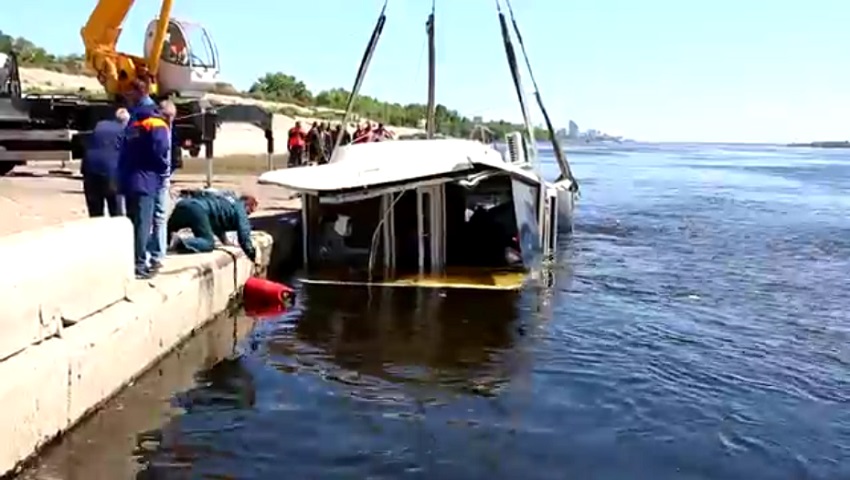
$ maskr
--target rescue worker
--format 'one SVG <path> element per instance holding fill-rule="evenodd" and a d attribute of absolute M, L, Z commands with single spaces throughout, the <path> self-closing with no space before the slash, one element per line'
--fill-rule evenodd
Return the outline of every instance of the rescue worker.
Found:
<path fill-rule="evenodd" d="M 321 132 L 322 136 L 322 157 L 319 163 L 328 163 L 330 159 L 334 144 L 333 136 L 331 130 L 330 123 L 326 122 L 322 126 Z"/>
<path fill-rule="evenodd" d="M 309 162 L 314 163 L 318 162 L 322 154 L 323 145 L 321 127 L 317 122 L 314 122 L 307 134 L 307 140 L 308 156 Z"/>
<path fill-rule="evenodd" d="M 131 123 L 137 120 L 135 112 L 137 108 L 142 108 L 148 110 L 157 110 L 157 103 L 152 99 L 149 93 L 150 89 L 150 84 L 145 80 L 146 73 L 140 73 L 135 80 L 131 81 L 131 88 L 127 95 L 125 95 L 126 107 L 130 114 L 129 122 Z M 144 68 L 140 67 L 140 70 L 146 71 L 146 67 Z"/>
<path fill-rule="evenodd" d="M 344 146 L 350 144 L 352 140 L 352 138 L 351 134 L 348 129 L 342 126 L 343 125 L 338 125 L 338 129 L 341 130 L 342 134 L 342 139 L 340 143 L 340 145 Z"/>
<path fill-rule="evenodd" d="M 178 37 L 176 35 L 173 41 L 167 42 L 167 49 L 165 49 L 167 53 L 166 58 L 172 62 L 181 65 L 188 65 L 188 52 L 185 43 Z"/>
<path fill-rule="evenodd" d="M 288 141 L 287 146 L 289 154 L 288 162 L 288 167 L 299 166 L 302 164 L 304 151 L 306 140 L 306 135 L 302 128 L 300 121 L 296 121 L 295 125 L 288 131 Z"/>
<path fill-rule="evenodd" d="M 379 124 L 373 132 L 373 137 L 370 141 L 379 142 L 388 139 L 389 137 L 388 133 L 383 124 Z"/>
<path fill-rule="evenodd" d="M 167 99 L 160 103 L 160 112 L 163 118 L 168 124 L 169 164 L 167 170 L 161 179 L 161 183 L 155 194 L 153 212 L 153 223 L 151 235 L 147 248 L 149 255 L 148 264 L 151 271 L 158 271 L 161 267 L 167 248 L 166 223 L 170 199 L 171 176 L 174 170 L 173 159 L 173 122 L 177 114 L 175 104 Z"/>
<path fill-rule="evenodd" d="M 247 257 L 253 261 L 256 261 L 256 251 L 251 238 L 251 226 L 248 216 L 257 209 L 258 203 L 254 196 L 244 195 L 238 198 L 234 196 L 216 192 L 200 191 L 184 197 L 177 202 L 168 221 L 168 235 L 178 253 L 204 253 L 213 251 L 216 237 L 225 245 L 231 245 L 226 234 L 230 231 L 236 231 L 238 243 Z M 175 237 L 176 232 L 187 227 L 192 230 L 193 237 L 189 238 Z"/>
<path fill-rule="evenodd" d="M 354 138 L 353 143 L 357 144 L 360 143 L 365 143 L 371 141 L 372 133 L 372 128 L 370 123 L 366 122 L 364 126 L 356 133 Z"/>
<path fill-rule="evenodd" d="M 118 191 L 118 184 L 117 171 L 124 131 L 129 120 L 129 112 L 123 108 L 118 108 L 115 113 L 115 118 L 97 122 L 92 133 L 87 139 L 86 151 L 81 166 L 81 173 L 83 177 L 83 188 L 88 212 L 90 217 L 104 217 L 104 203 L 111 217 L 121 216 L 125 215 L 123 200 Z"/>
<path fill-rule="evenodd" d="M 131 113 L 131 120 L 125 131 L 117 168 L 119 192 L 124 196 L 127 214 L 134 226 L 134 242 L 135 274 L 138 279 L 149 279 L 153 274 L 147 264 L 147 247 L 150 239 L 154 213 L 155 196 L 162 187 L 163 181 L 170 167 L 171 146 L 167 121 L 160 116 L 155 106 L 149 106 L 144 100 L 147 96 L 147 89 L 144 81 L 136 80 L 126 98 L 133 107 Z"/>

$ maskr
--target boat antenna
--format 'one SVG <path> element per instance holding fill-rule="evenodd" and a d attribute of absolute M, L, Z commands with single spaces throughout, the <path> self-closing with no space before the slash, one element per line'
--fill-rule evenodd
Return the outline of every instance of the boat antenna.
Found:
<path fill-rule="evenodd" d="M 435 97 L 436 65 L 435 38 L 435 6 L 436 0 L 432 0 L 431 11 L 426 24 L 426 30 L 428 37 L 428 98 L 426 124 L 426 134 L 428 139 L 433 139 L 436 131 L 436 105 Z"/>
<path fill-rule="evenodd" d="M 366 73 L 386 22 L 386 11 L 389 0 L 385 0 L 379 16 L 361 60 L 355 80 L 347 101 L 345 112 L 342 119 L 342 128 L 347 128 L 347 123 L 350 116 L 356 98 L 362 85 Z M 331 162 L 340 145 L 343 135 L 337 135 L 331 155 Z"/>
<path fill-rule="evenodd" d="M 496 0 L 496 4 L 504 47 L 514 85 L 521 108 L 528 141 L 524 149 L 528 157 L 532 158 L 536 168 L 538 160 L 533 128 L 528 110 L 524 91 L 523 90 L 515 52 L 510 36 L 506 20 L 501 7 L 499 0 Z"/>
<path fill-rule="evenodd" d="M 574 191 L 578 191 L 578 183 L 572 173 L 566 154 L 562 148 L 556 135 L 550 118 L 542 100 L 539 88 L 534 75 L 523 39 L 517 24 L 510 0 L 504 0 L 509 11 L 513 28 L 522 52 L 529 75 L 535 91 L 534 94 L 537 102 L 545 121 L 554 152 L 555 158 L 558 163 L 561 174 L 559 181 L 567 179 L 571 181 L 570 189 Z"/>

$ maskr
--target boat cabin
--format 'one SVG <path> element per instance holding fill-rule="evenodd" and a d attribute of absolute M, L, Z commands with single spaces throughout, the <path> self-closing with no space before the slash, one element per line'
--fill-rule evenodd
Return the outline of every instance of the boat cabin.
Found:
<path fill-rule="evenodd" d="M 557 229 L 557 198 L 527 165 L 510 163 L 494 148 L 475 141 L 450 139 L 446 140 L 416 140 L 355 144 L 339 148 L 330 164 L 271 171 L 260 176 L 259 183 L 277 185 L 300 193 L 302 200 L 302 226 L 305 281 L 315 283 L 343 283 L 505 289 L 520 288 L 528 272 L 538 269 L 544 256 L 554 252 Z"/>

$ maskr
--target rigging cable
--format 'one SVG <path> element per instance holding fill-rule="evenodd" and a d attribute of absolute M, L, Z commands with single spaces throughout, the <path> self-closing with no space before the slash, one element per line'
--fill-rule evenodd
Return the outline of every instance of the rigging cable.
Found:
<path fill-rule="evenodd" d="M 559 180 L 569 179 L 572 183 L 571 190 L 578 191 L 578 183 L 573 175 L 568 161 L 559 141 L 555 135 L 555 131 L 547 111 L 542 100 L 539 87 L 534 76 L 527 51 L 516 21 L 510 0 L 504 0 L 508 9 L 511 19 L 512 25 L 523 55 L 535 92 L 534 94 L 542 114 L 548 130 L 556 159 L 561 170 L 561 177 Z"/>
<path fill-rule="evenodd" d="M 431 12 L 426 23 L 426 29 L 428 44 L 428 88 L 426 126 L 426 136 L 430 139 L 434 138 L 436 130 L 436 101 L 435 99 L 436 75 L 435 28 L 435 8 L 436 0 L 432 0 L 431 5 Z"/>
<path fill-rule="evenodd" d="M 526 158 L 530 158 L 537 159 L 537 154 L 534 135 L 534 131 L 532 126 L 524 91 L 523 90 L 517 62 L 516 55 L 510 36 L 504 14 L 503 14 L 499 0 L 496 0 L 496 4 L 503 42 L 513 82 L 522 112 L 524 123 L 527 133 L 527 142 L 524 147 Z"/>
<path fill-rule="evenodd" d="M 352 109 L 354 102 L 363 82 L 367 70 L 386 22 L 386 11 L 389 0 L 384 0 L 383 6 L 364 53 L 356 76 L 355 81 L 346 104 L 346 108 L 341 123 L 345 129 Z M 331 153 L 331 161 L 333 161 L 333 157 L 340 145 L 343 135 L 338 135 Z"/>

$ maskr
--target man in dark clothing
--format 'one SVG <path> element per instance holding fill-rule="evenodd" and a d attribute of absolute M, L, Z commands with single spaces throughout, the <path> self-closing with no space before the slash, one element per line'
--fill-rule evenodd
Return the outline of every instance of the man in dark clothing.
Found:
<path fill-rule="evenodd" d="M 125 128 L 130 116 L 128 111 L 122 107 L 116 111 L 114 120 L 104 120 L 97 122 L 93 131 L 87 139 L 86 151 L 81 166 L 81 173 L 83 177 L 83 189 L 88 211 L 90 217 L 104 217 L 104 203 L 106 205 L 109 215 L 113 217 L 124 215 L 123 199 L 118 192 L 117 172 L 119 156 Z"/>
<path fill-rule="evenodd" d="M 250 261 L 256 261 L 256 251 L 251 238 L 251 226 L 248 216 L 257 209 L 257 201 L 254 197 L 245 195 L 239 198 L 221 193 L 202 191 L 180 199 L 175 206 L 168 221 L 168 235 L 171 239 L 177 231 L 186 228 L 192 229 L 193 238 L 177 238 L 175 248 L 180 253 L 204 253 L 213 251 L 216 237 L 225 245 L 230 244 L 226 234 L 230 231 L 236 231 L 238 243 Z"/>
<path fill-rule="evenodd" d="M 332 134 L 330 123 L 326 122 L 322 125 L 322 139 L 323 145 L 322 152 L 323 154 L 320 160 L 321 163 L 327 163 L 330 159 L 331 155 L 334 145 L 334 138 Z"/>
<path fill-rule="evenodd" d="M 318 163 L 323 153 L 323 144 L 321 127 L 316 121 L 312 125 L 310 130 L 307 135 L 307 141 L 309 160 L 312 163 Z"/>
<path fill-rule="evenodd" d="M 348 129 L 340 125 L 338 127 L 342 132 L 342 140 L 340 143 L 341 147 L 350 144 L 352 141 L 352 136 Z"/>
<path fill-rule="evenodd" d="M 170 168 L 171 146 L 168 122 L 159 115 L 155 106 L 142 103 L 147 94 L 143 86 L 139 86 L 127 96 L 131 106 L 131 120 L 126 130 L 118 165 L 119 191 L 124 195 L 127 213 L 134 226 L 134 249 L 136 277 L 140 279 L 150 278 L 153 273 L 148 265 L 148 252 L 147 248 L 151 235 L 156 194 L 161 188 Z"/>

